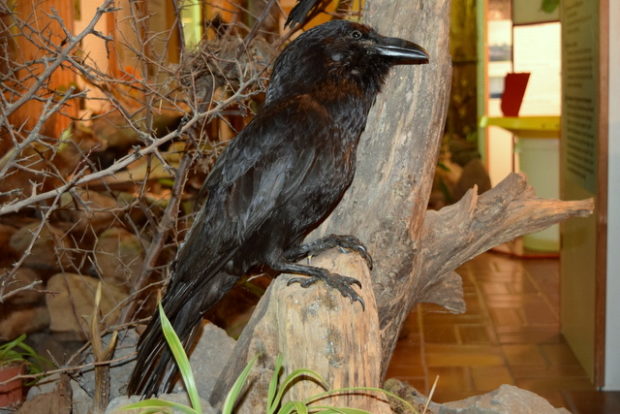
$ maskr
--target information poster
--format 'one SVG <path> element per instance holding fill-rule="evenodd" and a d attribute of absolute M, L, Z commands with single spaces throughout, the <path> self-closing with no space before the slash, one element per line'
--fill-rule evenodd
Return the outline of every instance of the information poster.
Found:
<path fill-rule="evenodd" d="M 565 174 L 585 189 L 596 194 L 598 103 L 598 2 L 589 0 L 563 0 L 562 11 L 562 60 L 563 82 L 562 125 L 563 150 Z"/>
<path fill-rule="evenodd" d="M 601 19 L 608 16 L 600 16 L 600 3 L 604 0 L 561 0 L 562 51 L 562 116 L 560 146 L 561 150 L 560 175 L 561 185 L 561 198 L 565 200 L 579 200 L 597 196 L 599 192 L 598 162 L 599 156 L 599 142 L 606 137 L 599 138 L 599 109 L 600 105 L 599 78 L 600 59 L 599 38 L 601 27 Z M 594 384 L 602 386 L 600 364 L 602 357 L 600 343 L 604 331 L 600 324 L 601 318 L 598 307 L 601 271 L 599 259 L 605 253 L 600 244 L 601 239 L 599 209 L 594 214 L 586 218 L 568 220 L 561 223 L 560 288 L 561 301 L 560 322 L 562 333 L 582 366 Z"/>

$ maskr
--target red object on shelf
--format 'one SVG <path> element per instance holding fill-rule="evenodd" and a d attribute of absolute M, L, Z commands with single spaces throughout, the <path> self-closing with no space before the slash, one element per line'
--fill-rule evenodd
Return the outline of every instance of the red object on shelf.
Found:
<path fill-rule="evenodd" d="M 530 75 L 529 71 L 521 73 L 508 73 L 505 78 L 504 83 L 504 90 L 501 101 L 501 108 L 502 112 L 505 117 L 514 117 L 518 116 Z"/>

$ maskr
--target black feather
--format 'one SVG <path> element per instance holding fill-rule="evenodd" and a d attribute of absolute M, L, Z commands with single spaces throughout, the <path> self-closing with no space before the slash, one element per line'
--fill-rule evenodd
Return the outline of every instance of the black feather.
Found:
<path fill-rule="evenodd" d="M 298 0 L 298 2 L 291 11 L 285 23 L 285 26 L 292 26 L 296 24 L 301 24 L 313 16 L 320 10 L 324 10 L 327 5 L 332 1 L 330 0 Z"/>

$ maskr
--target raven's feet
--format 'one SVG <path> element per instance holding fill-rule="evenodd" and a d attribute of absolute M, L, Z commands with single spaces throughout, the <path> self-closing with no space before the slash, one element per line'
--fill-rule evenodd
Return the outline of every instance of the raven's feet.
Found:
<path fill-rule="evenodd" d="M 304 244 L 295 247 L 288 250 L 285 254 L 286 259 L 292 261 L 297 261 L 305 257 L 316 255 L 324 251 L 334 247 L 338 247 L 343 251 L 348 250 L 357 252 L 366 262 L 369 268 L 373 269 L 373 262 L 372 258 L 364 244 L 360 240 L 353 236 L 349 235 L 337 235 L 333 234 L 326 237 Z"/>
<path fill-rule="evenodd" d="M 325 271 L 325 274 L 305 277 L 296 277 L 289 279 L 287 286 L 288 286 L 294 283 L 299 283 L 301 287 L 306 288 L 312 285 L 321 279 L 329 286 L 339 291 L 343 297 L 347 297 L 351 299 L 352 302 L 358 301 L 361 305 L 363 310 L 365 310 L 365 302 L 352 287 L 352 285 L 356 285 L 360 288 L 362 287 L 361 283 L 357 279 L 332 273 Z"/>

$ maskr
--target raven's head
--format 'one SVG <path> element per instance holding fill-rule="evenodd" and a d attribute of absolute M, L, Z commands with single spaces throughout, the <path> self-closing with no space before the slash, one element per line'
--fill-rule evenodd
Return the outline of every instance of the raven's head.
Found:
<path fill-rule="evenodd" d="M 267 94 L 267 103 L 289 95 L 310 92 L 313 88 L 322 87 L 331 81 L 341 82 L 350 80 L 357 83 L 369 93 L 377 94 L 391 66 L 405 64 L 424 64 L 429 62 L 428 53 L 419 45 L 402 39 L 381 36 L 369 26 L 342 20 L 335 20 L 315 27 L 302 34 L 288 45 L 276 60 Z"/>

